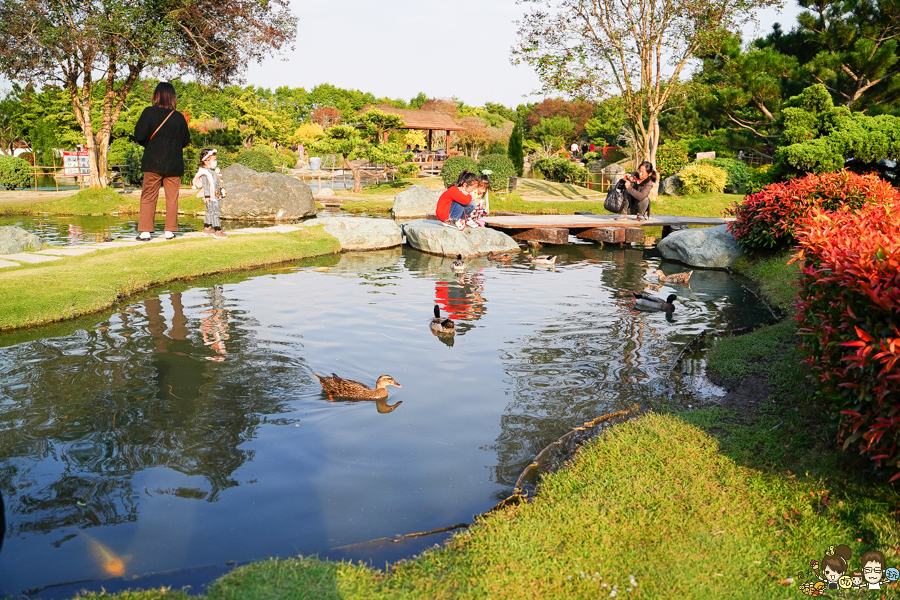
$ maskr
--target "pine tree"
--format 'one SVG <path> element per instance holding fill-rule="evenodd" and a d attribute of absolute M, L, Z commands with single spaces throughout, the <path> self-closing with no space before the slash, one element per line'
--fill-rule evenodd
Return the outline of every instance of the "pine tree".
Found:
<path fill-rule="evenodd" d="M 512 162 L 516 170 L 518 176 L 522 177 L 524 168 L 524 154 L 523 145 L 524 137 L 521 123 L 517 121 L 514 127 L 508 143 L 508 156 Z"/>

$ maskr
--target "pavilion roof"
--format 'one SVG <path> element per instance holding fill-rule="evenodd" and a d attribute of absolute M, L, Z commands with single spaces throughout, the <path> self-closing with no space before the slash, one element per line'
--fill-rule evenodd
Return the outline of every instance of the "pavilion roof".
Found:
<path fill-rule="evenodd" d="M 427 130 L 456 131 L 461 131 L 465 129 L 457 124 L 449 114 L 435 111 L 429 111 L 405 109 L 398 109 L 388 106 L 378 106 L 377 108 L 386 113 L 396 114 L 402 116 L 405 122 L 404 129 Z"/>

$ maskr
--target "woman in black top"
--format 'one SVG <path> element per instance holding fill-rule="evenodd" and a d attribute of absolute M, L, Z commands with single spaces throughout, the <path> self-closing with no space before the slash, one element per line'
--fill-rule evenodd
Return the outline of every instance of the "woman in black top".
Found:
<path fill-rule="evenodd" d="M 140 234 L 138 239 L 149 240 L 154 229 L 154 217 L 161 185 L 165 188 L 166 204 L 165 239 L 172 239 L 177 228 L 178 197 L 182 177 L 184 173 L 183 150 L 190 142 L 190 136 L 185 118 L 177 109 L 177 97 L 173 86 L 167 82 L 160 82 L 152 95 L 152 105 L 144 110 L 135 127 L 134 140 L 145 147 L 142 161 L 143 181 L 138 228 Z"/>
<path fill-rule="evenodd" d="M 639 165 L 636 177 L 626 177 L 625 185 L 628 202 L 619 219 L 626 219 L 628 214 L 637 215 L 637 220 L 644 218 L 649 218 L 649 209 L 651 197 L 655 191 L 658 175 L 650 162 L 646 161 Z"/>

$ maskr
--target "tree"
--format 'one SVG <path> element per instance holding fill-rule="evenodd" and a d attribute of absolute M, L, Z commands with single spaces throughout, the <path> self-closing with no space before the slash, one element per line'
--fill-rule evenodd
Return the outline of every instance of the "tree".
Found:
<path fill-rule="evenodd" d="M 404 123 L 402 116 L 382 112 L 376 109 L 372 109 L 358 116 L 358 126 L 348 125 L 334 125 L 326 130 L 323 138 L 317 141 L 313 147 L 319 152 L 341 155 L 345 167 L 350 169 L 354 177 L 353 193 L 361 193 L 361 169 L 367 162 L 397 165 L 403 162 L 409 155 L 405 154 L 399 143 L 382 143 L 383 134 L 388 131 L 402 127 Z"/>
<path fill-rule="evenodd" d="M 509 140 L 508 149 L 508 155 L 516 170 L 517 175 L 521 177 L 524 171 L 524 150 L 523 146 L 524 138 L 521 123 L 517 120 Z"/>
<path fill-rule="evenodd" d="M 341 111 L 334 107 L 320 107 L 313 111 L 310 116 L 310 120 L 325 129 L 331 127 L 340 123 L 342 115 Z"/>
<path fill-rule="evenodd" d="M 531 135 L 541 141 L 544 155 L 548 157 L 563 147 L 568 139 L 571 138 L 575 130 L 575 126 L 568 117 L 556 117 L 552 118 L 544 118 L 540 120 L 539 124 L 531 129 Z"/>
<path fill-rule="evenodd" d="M 562 92 L 572 97 L 599 100 L 606 96 L 619 95 L 623 100 L 627 118 L 635 135 L 641 155 L 640 159 L 654 161 L 660 133 L 659 116 L 679 88 L 681 73 L 697 52 L 716 48 L 730 31 L 736 30 L 751 17 L 755 8 L 777 4 L 777 0 L 662 0 L 652 2 L 641 0 L 521 0 L 536 5 L 519 22 L 519 41 L 513 52 L 513 61 L 529 63 L 535 69 L 545 92 Z"/>
<path fill-rule="evenodd" d="M 583 101 L 575 101 L 571 102 L 557 98 L 551 98 L 543 101 L 533 107 L 527 118 L 526 123 L 530 128 L 538 125 L 542 119 L 557 117 L 568 117 L 574 126 L 574 136 L 579 137 L 584 130 L 585 123 L 593 116 L 595 109 L 593 104 Z"/>
<path fill-rule="evenodd" d="M 107 176 L 107 149 L 112 131 L 129 93 L 140 75 L 145 72 L 165 74 L 175 71 L 192 73 L 198 80 L 224 83 L 236 78 L 250 61 L 259 61 L 292 40 L 295 34 L 296 19 L 290 13 L 288 0 L 269 0 L 265 2 L 245 2 L 241 0 L 0 0 L 0 72 L 11 79 L 39 84 L 56 82 L 68 92 L 79 125 L 84 133 L 89 155 L 92 187 L 105 187 Z"/>

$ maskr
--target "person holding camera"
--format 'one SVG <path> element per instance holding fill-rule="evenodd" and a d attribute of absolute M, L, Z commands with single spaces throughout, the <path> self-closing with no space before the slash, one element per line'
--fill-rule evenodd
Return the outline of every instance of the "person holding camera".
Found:
<path fill-rule="evenodd" d="M 625 191 L 628 201 L 619 218 L 620 220 L 627 219 L 628 214 L 636 215 L 638 220 L 649 218 L 649 210 L 651 198 L 656 192 L 656 187 L 659 177 L 652 164 L 645 160 L 638 167 L 636 172 L 625 175 Z"/>

